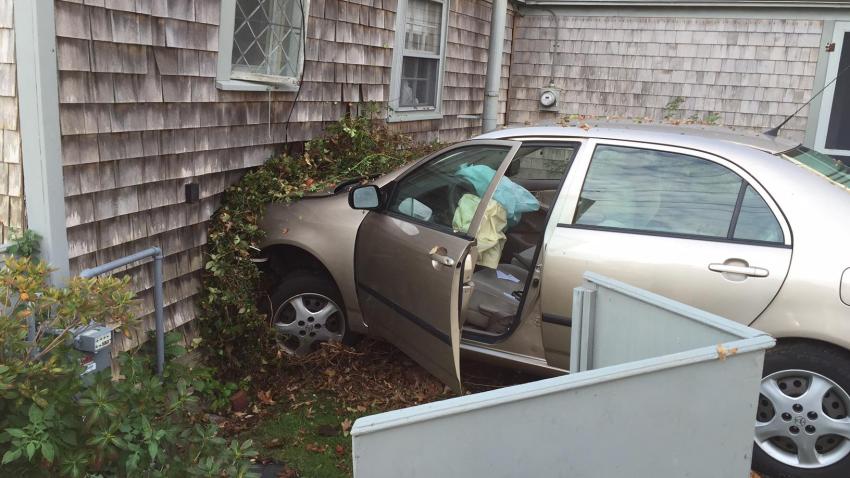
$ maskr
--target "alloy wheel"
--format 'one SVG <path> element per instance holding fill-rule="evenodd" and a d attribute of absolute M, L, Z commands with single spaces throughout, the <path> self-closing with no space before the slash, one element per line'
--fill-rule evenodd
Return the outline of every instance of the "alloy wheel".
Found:
<path fill-rule="evenodd" d="M 303 293 L 292 297 L 282 303 L 277 309 L 273 317 L 273 324 L 279 335 L 279 343 L 286 352 L 295 355 L 305 355 L 314 350 L 319 343 L 341 341 L 345 333 L 345 321 L 342 311 L 339 306 L 326 296 L 313 293 Z"/>
<path fill-rule="evenodd" d="M 832 380 L 815 372 L 800 370 L 784 370 L 769 375 L 762 380 L 755 429 L 755 443 L 767 454 L 774 459 L 789 466 L 812 469 L 825 467 L 838 462 L 850 453 L 850 395 Z"/>

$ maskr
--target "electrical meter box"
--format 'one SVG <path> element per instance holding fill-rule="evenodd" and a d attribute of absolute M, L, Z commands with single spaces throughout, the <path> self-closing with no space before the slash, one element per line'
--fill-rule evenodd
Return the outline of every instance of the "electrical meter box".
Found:
<path fill-rule="evenodd" d="M 94 372 L 99 372 L 111 368 L 111 349 L 112 329 L 104 326 L 90 326 L 75 334 L 73 340 L 74 348 L 81 352 L 80 364 L 83 368 L 82 377 Z"/>
<path fill-rule="evenodd" d="M 109 348 L 111 344 L 112 330 L 107 327 L 99 327 L 91 328 L 75 336 L 74 340 L 76 349 L 85 352 L 95 353 L 106 348 Z"/>

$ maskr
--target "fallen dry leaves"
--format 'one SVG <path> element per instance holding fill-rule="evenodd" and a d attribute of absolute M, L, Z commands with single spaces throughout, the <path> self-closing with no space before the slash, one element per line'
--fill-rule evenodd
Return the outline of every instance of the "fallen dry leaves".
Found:
<path fill-rule="evenodd" d="M 316 442 L 312 442 L 314 443 L 309 443 L 305 445 L 305 449 L 308 451 L 318 453 L 323 453 L 327 451 L 328 447 L 328 445 L 321 445 Z"/>
<path fill-rule="evenodd" d="M 343 434 L 343 436 L 348 436 L 351 429 L 351 427 L 353 423 L 348 417 L 341 422 L 341 427 Z"/>
<path fill-rule="evenodd" d="M 337 398 L 340 410 L 363 415 L 369 411 L 378 412 L 406 407 L 452 397 L 452 391 L 389 343 L 366 338 L 352 348 L 338 343 L 324 344 L 318 351 L 304 357 L 281 355 L 277 373 L 262 385 L 261 389 L 269 389 L 262 396 L 270 400 L 273 395 L 279 403 L 282 397 L 289 397 L 291 403 L 290 408 L 306 408 L 309 413 L 311 401 L 298 401 L 304 394 L 327 393 Z M 464 380 L 468 390 L 476 392 L 529 381 L 535 378 L 517 372 L 475 363 L 464 363 Z M 343 423 L 343 432 L 351 429 Z"/>

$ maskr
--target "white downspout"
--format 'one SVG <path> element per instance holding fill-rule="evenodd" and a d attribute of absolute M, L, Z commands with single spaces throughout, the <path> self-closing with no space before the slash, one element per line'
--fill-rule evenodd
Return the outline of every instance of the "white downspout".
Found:
<path fill-rule="evenodd" d="M 507 12 L 507 0 L 493 0 L 492 6 L 487 71 L 486 73 L 482 131 L 485 133 L 496 129 L 498 121 L 499 97 L 502 63 Z"/>

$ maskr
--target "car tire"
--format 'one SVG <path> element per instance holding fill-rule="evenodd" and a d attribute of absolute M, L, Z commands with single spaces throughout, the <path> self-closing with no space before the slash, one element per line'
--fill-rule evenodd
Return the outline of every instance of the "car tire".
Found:
<path fill-rule="evenodd" d="M 779 344 L 766 354 L 757 414 L 753 461 L 753 469 L 770 478 L 826 478 L 850 476 L 850 389 L 850 352 L 826 343 L 803 341 L 793 341 Z M 831 433 L 840 422 L 840 430 L 846 432 L 844 437 Z"/>
<path fill-rule="evenodd" d="M 321 342 L 341 342 L 348 345 L 354 344 L 358 336 L 349 330 L 343 300 L 334 282 L 324 274 L 312 271 L 301 270 L 287 274 L 274 289 L 271 295 L 271 305 L 270 320 L 278 335 L 278 341 L 285 352 L 295 355 L 305 355 L 315 350 Z"/>

